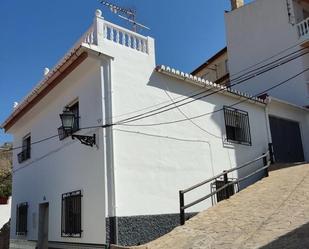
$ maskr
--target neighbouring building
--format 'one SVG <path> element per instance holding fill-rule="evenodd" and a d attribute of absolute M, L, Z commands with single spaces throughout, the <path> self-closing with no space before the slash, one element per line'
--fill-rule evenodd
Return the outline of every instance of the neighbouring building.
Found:
<path fill-rule="evenodd" d="M 227 49 L 226 47 L 221 50 L 196 69 L 191 73 L 193 75 L 212 82 L 223 85 L 229 85 L 229 77 L 228 60 Z"/>
<path fill-rule="evenodd" d="M 232 10 L 225 13 L 227 48 L 219 54 L 228 61 L 229 73 L 226 84 L 234 89 L 255 95 L 268 89 L 261 97 L 269 96 L 268 112 L 272 141 L 277 162 L 309 161 L 309 127 L 308 118 L 309 96 L 309 56 L 308 52 L 309 30 L 309 1 L 305 0 L 256 0 L 246 4 L 241 0 L 231 0 Z M 193 71 L 193 75 L 202 76 L 201 72 L 207 70 L 207 63 Z M 271 89 L 274 85 L 283 82 L 281 86 Z"/>
<path fill-rule="evenodd" d="M 270 141 L 267 111 L 277 112 L 275 108 L 268 110 L 268 100 L 251 96 L 165 66 L 155 66 L 154 38 L 143 36 L 104 20 L 98 9 L 93 23 L 90 28 L 54 68 L 45 74 L 43 79 L 2 124 L 6 132 L 13 134 L 15 149 L 13 153 L 13 186 L 11 220 L 11 239 L 10 248 L 89 248 L 103 248 L 109 243 L 128 245 L 143 243 L 160 236 L 179 224 L 179 206 L 178 191 L 259 156 L 266 152 Z M 59 115 L 70 113 L 74 119 L 73 133 L 68 134 L 62 125 Z M 236 179 L 259 168 L 263 164 L 259 162 L 232 175 Z M 205 189 L 197 191 L 189 197 L 188 202 L 211 192 L 208 184 Z M 212 205 L 209 200 L 189 210 L 189 215 Z M 167 104 L 173 106 L 184 101 L 192 102 L 153 116 L 158 110 L 165 110 Z M 205 91 L 213 93 L 206 98 L 193 97 L 192 93 Z M 243 187 L 259 179 L 262 175 L 257 175 L 243 183 Z M 290 106 L 292 114 L 294 106 Z"/>

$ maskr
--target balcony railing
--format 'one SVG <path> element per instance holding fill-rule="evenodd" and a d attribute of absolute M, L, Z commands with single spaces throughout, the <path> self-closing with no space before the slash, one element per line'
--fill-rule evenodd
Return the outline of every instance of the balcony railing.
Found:
<path fill-rule="evenodd" d="M 18 162 L 21 163 L 26 160 L 30 158 L 31 154 L 31 150 L 30 148 L 26 148 L 24 149 L 17 155 L 18 159 Z"/>
<path fill-rule="evenodd" d="M 108 42 L 108 43 L 112 42 L 117 44 L 142 53 L 149 54 L 149 38 L 127 29 L 107 21 L 101 16 L 101 11 L 96 12 L 96 17 L 95 22 L 91 26 L 82 36 L 75 44 L 74 47 L 79 44 L 85 43 L 89 46 L 93 45 L 100 46 L 104 46 L 104 42 Z"/>
<path fill-rule="evenodd" d="M 309 34 L 309 18 L 306 19 L 297 24 L 297 28 L 299 36 L 300 37 L 302 37 Z"/>
<path fill-rule="evenodd" d="M 108 40 L 135 50 L 145 53 L 147 53 L 147 46 L 148 46 L 147 42 L 147 38 L 139 34 L 123 28 L 119 26 L 106 21 L 104 21 L 104 39 Z"/>

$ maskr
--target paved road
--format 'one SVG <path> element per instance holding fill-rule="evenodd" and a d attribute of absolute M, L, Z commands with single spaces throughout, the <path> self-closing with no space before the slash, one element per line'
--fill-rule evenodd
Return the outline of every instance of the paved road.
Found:
<path fill-rule="evenodd" d="M 304 164 L 269 172 L 270 176 L 245 189 L 228 200 L 221 202 L 215 206 L 199 214 L 187 222 L 185 226 L 178 227 L 166 235 L 139 248 L 156 249 L 226 249 L 230 248 L 243 249 L 251 249 L 255 248 L 264 249 L 309 249 L 309 164 Z"/>

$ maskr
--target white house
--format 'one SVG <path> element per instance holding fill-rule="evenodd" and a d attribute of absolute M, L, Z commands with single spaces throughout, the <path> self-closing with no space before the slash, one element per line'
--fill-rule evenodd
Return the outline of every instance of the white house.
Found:
<path fill-rule="evenodd" d="M 210 71 L 214 69 L 217 74 L 222 76 L 215 82 L 228 85 L 232 88 L 249 93 L 253 95 L 260 94 L 268 97 L 267 114 L 269 121 L 272 140 L 276 162 L 285 162 L 309 161 L 309 125 L 308 121 L 309 93 L 309 51 L 307 47 L 309 39 L 309 1 L 301 0 L 256 0 L 244 5 L 244 0 L 231 0 L 232 10 L 225 13 L 227 47 L 216 54 L 192 72 L 196 76 L 208 79 Z M 223 75 L 218 73 L 220 66 L 224 65 L 225 61 L 227 71 Z"/>
<path fill-rule="evenodd" d="M 270 138 L 267 112 L 267 101 L 238 92 L 165 66 L 155 66 L 154 38 L 143 36 L 106 21 L 97 9 L 94 22 L 80 40 L 18 106 L 2 125 L 5 131 L 14 135 L 14 149 L 13 162 L 13 182 L 11 236 L 11 248 L 48 248 L 98 248 L 102 248 L 110 242 L 126 245 L 139 244 L 155 238 L 169 231 L 179 223 L 179 208 L 178 191 L 262 155 L 267 151 Z M 62 131 L 60 115 L 65 107 L 75 114 L 74 135 L 87 135 L 82 141 L 87 144 L 96 141 L 92 147 L 81 144 L 77 138 L 73 140 Z M 210 193 L 210 184 L 186 197 L 186 202 Z M 247 174 L 264 165 L 260 162 L 230 176 L 236 178 Z M 212 205 L 210 199 L 188 210 L 191 214 Z M 259 175 L 248 180 L 244 186 L 258 179 Z M 211 94 L 199 99 L 200 94 L 206 92 Z"/>
<path fill-rule="evenodd" d="M 269 105 L 270 125 L 276 160 L 282 162 L 309 161 L 309 125 L 308 121 L 309 95 L 309 52 L 307 48 L 309 39 L 309 0 L 256 0 L 243 6 L 243 0 L 232 0 L 235 4 L 235 9 L 225 14 L 227 45 L 227 50 L 229 61 L 229 73 L 232 82 L 244 74 L 257 70 L 263 66 L 272 67 L 272 63 L 279 64 L 288 58 L 287 63 L 277 66 L 266 72 L 250 79 L 240 84 L 236 84 L 233 88 L 253 94 L 270 88 L 280 82 L 288 81 L 279 87 L 267 91 L 267 95 L 271 96 L 272 100 Z"/>

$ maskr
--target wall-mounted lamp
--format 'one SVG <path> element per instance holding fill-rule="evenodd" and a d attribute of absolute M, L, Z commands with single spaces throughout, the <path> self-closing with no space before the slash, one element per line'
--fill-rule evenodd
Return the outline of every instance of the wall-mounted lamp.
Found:
<path fill-rule="evenodd" d="M 71 135 L 72 139 L 73 139 L 77 138 L 82 144 L 93 147 L 92 146 L 95 144 L 96 144 L 96 137 L 94 133 L 93 136 L 78 135 L 72 134 L 73 129 L 75 120 L 75 115 L 70 109 L 66 108 L 60 116 L 60 117 L 62 124 L 63 131 L 67 134 Z"/>

